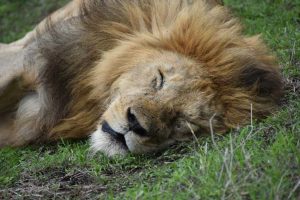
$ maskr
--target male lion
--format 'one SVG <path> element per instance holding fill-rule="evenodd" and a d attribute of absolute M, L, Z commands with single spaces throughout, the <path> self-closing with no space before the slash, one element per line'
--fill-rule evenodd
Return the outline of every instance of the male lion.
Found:
<path fill-rule="evenodd" d="M 249 122 L 251 112 L 256 119 L 263 117 L 274 111 L 280 98 L 282 85 L 280 72 L 275 60 L 258 36 L 250 37 L 244 36 L 239 23 L 224 6 L 213 0 L 74 0 L 42 22 L 35 29 L 22 39 L 14 43 L 0 46 L 0 146 L 19 146 L 33 143 L 57 140 L 61 138 L 82 138 L 91 135 L 91 144 L 93 150 L 102 152 L 110 156 L 117 154 L 154 152 L 162 149 L 175 142 L 192 138 L 194 134 L 208 133 L 211 127 L 220 134 Z"/>

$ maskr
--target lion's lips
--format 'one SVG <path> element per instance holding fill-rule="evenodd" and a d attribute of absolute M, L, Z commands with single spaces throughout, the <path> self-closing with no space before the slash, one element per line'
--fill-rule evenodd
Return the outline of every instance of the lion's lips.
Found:
<path fill-rule="evenodd" d="M 118 141 L 125 145 L 126 146 L 127 146 L 126 143 L 124 135 L 114 130 L 107 122 L 108 121 L 104 121 L 102 124 L 102 131 L 109 134 Z"/>
<path fill-rule="evenodd" d="M 124 135 L 114 130 L 107 122 L 108 121 L 104 121 L 102 124 L 102 131 L 103 131 L 112 135 L 116 137 L 119 137 L 120 135 Z"/>

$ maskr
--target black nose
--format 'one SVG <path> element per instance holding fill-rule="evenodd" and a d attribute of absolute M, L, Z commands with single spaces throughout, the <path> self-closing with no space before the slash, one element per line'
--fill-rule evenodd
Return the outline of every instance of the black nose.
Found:
<path fill-rule="evenodd" d="M 111 128 L 111 127 L 105 120 L 102 124 L 102 131 L 108 133 L 114 137 L 116 139 L 126 145 L 126 141 L 125 140 L 124 135 L 118 132 L 117 132 Z"/>
<path fill-rule="evenodd" d="M 134 114 L 132 112 L 131 108 L 128 108 L 127 113 L 127 117 L 129 125 L 129 130 L 132 131 L 141 136 L 147 136 L 147 132 L 146 129 L 143 128 L 140 124 L 138 120 Z"/>

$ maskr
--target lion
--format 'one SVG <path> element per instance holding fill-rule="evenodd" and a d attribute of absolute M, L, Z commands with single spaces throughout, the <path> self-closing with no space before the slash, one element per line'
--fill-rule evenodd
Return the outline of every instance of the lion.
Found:
<path fill-rule="evenodd" d="M 273 113 L 278 106 L 282 92 L 282 79 L 279 67 L 275 58 L 259 36 L 244 36 L 241 24 L 221 2 L 212 0 L 88 0 L 74 0 L 48 17 L 22 39 L 13 43 L 0 45 L 0 147 L 16 147 L 65 139 L 90 138 L 91 148 L 94 152 L 102 152 L 108 156 L 123 155 L 128 153 L 141 154 L 160 151 L 167 148 L 171 145 L 201 135 L 210 133 L 211 129 L 221 134 L 249 123 L 251 116 L 260 119 Z"/>

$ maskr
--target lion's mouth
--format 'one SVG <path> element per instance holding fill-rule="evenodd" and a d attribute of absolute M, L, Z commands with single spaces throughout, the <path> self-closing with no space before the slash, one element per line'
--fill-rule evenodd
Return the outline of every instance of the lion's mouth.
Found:
<path fill-rule="evenodd" d="M 102 124 L 102 131 L 109 134 L 115 139 L 119 142 L 123 144 L 123 145 L 127 147 L 126 141 L 124 135 L 124 134 L 118 132 L 113 129 L 107 122 L 108 121 L 104 121 Z"/>

